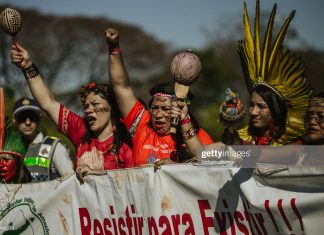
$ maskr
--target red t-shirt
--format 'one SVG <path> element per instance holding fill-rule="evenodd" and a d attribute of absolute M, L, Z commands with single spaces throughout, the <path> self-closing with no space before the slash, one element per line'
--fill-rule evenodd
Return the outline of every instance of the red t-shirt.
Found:
<path fill-rule="evenodd" d="M 176 141 L 174 135 L 159 136 L 150 126 L 150 114 L 138 100 L 132 109 L 122 121 L 131 134 L 133 141 L 133 157 L 135 166 L 152 163 L 156 160 L 166 158 L 171 158 L 172 155 L 176 155 Z M 198 138 L 204 146 L 214 142 L 210 136 L 202 129 L 199 129 L 197 135 Z"/>
<path fill-rule="evenodd" d="M 132 151 L 128 145 L 124 143 L 120 146 L 118 157 L 118 166 L 117 164 L 116 157 L 111 151 L 113 144 L 114 136 L 109 137 L 108 139 L 102 142 L 95 138 L 91 138 L 90 143 L 86 142 L 82 143 L 81 140 L 86 131 L 86 126 L 83 120 L 80 116 L 66 108 L 66 107 L 62 105 L 60 106 L 59 119 L 58 130 L 69 138 L 76 150 L 76 156 L 74 164 L 76 169 L 76 166 L 86 164 L 94 170 L 105 170 L 121 168 L 128 168 L 133 166 Z"/>

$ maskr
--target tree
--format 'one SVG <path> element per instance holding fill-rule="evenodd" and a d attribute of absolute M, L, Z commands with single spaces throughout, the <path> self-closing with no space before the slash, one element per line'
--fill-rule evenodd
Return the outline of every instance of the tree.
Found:
<path fill-rule="evenodd" d="M 21 31 L 18 35 L 18 41 L 31 52 L 33 59 L 37 65 L 48 85 L 55 94 L 60 94 L 78 89 L 80 84 L 92 81 L 103 82 L 107 82 L 107 46 L 103 34 L 104 29 L 108 27 L 115 27 L 120 31 L 121 37 L 121 46 L 126 59 L 126 64 L 131 74 L 133 80 L 137 81 L 145 80 L 149 76 L 158 73 L 164 65 L 166 58 L 165 44 L 158 41 L 138 27 L 120 23 L 104 18 L 89 18 L 80 16 L 68 17 L 48 15 L 44 15 L 34 10 L 28 10 L 18 9 L 22 16 L 23 20 L 23 26 Z M 0 71 L 1 86 L 6 86 L 15 87 L 18 96 L 28 94 L 25 82 L 20 71 L 14 66 L 10 64 L 10 52 L 11 40 L 9 36 L 1 32 L 0 37 L 1 46 Z M 73 103 L 75 99 L 70 99 L 69 103 Z M 1 10 L 7 6 L 1 6 Z"/>
<path fill-rule="evenodd" d="M 145 32 L 139 27 L 113 21 L 107 18 L 92 18 L 80 16 L 68 17 L 42 14 L 34 10 L 16 9 L 21 13 L 23 21 L 23 26 L 21 30 L 17 35 L 19 43 L 28 49 L 34 61 L 44 78 L 46 83 L 55 95 L 57 100 L 63 103 L 73 110 L 77 112 L 81 113 L 81 106 L 78 98 L 78 94 L 80 86 L 90 81 L 108 83 L 108 73 L 107 69 L 108 55 L 108 49 L 104 37 L 104 30 L 109 27 L 117 28 L 120 32 L 122 50 L 125 55 L 125 61 L 131 77 L 132 82 L 143 84 L 145 80 L 161 71 L 167 58 L 166 45 Z M 10 54 L 10 50 L 12 42 L 10 36 L 1 31 L 0 36 L 0 86 L 5 87 L 6 116 L 11 116 L 13 105 L 15 100 L 22 96 L 30 96 L 29 90 L 22 73 L 15 66 L 11 64 Z M 57 135 L 56 128 L 48 118 L 47 115 L 43 115 L 41 126 L 42 131 L 50 135 L 52 134 Z M 0 7 L 1 10 L 7 7 L 13 7 L 4 5 Z M 67 141 L 67 139 L 60 134 L 59 136 Z"/>

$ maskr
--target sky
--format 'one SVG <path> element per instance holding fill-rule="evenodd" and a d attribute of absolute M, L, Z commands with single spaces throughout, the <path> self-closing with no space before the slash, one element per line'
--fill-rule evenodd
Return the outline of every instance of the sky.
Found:
<path fill-rule="evenodd" d="M 207 41 L 206 32 L 213 33 L 221 35 L 227 32 L 229 23 L 242 21 L 243 4 L 243 0 L 0 0 L 0 4 L 8 3 L 13 6 L 32 9 L 38 9 L 40 12 L 58 15 L 82 15 L 94 17 L 105 17 L 142 27 L 144 31 L 152 35 L 163 42 L 168 42 L 172 48 L 203 48 Z M 274 3 L 277 3 L 277 15 L 279 20 L 288 16 L 291 11 L 295 9 L 296 14 L 291 26 L 297 29 L 299 36 L 308 44 L 318 49 L 324 50 L 324 31 L 322 25 L 324 21 L 324 0 L 261 0 L 261 11 L 270 11 Z M 250 16 L 254 15 L 255 0 L 246 0 L 247 5 Z"/>

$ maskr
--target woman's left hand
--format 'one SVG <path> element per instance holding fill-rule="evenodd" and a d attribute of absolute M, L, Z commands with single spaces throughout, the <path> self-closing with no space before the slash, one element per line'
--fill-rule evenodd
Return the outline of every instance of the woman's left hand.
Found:
<path fill-rule="evenodd" d="M 154 172 L 155 172 L 159 169 L 161 169 L 161 165 L 174 164 L 178 163 L 176 162 L 175 162 L 168 158 L 164 158 L 160 160 L 157 160 L 154 164 Z"/>

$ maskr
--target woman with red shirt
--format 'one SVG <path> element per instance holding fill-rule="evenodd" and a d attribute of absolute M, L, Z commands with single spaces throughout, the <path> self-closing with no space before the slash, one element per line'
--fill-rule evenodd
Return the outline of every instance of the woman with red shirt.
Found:
<path fill-rule="evenodd" d="M 127 135 L 119 121 L 120 115 L 114 97 L 114 93 L 109 85 L 90 83 L 82 87 L 80 93 L 83 106 L 84 118 L 73 112 L 55 100 L 54 96 L 44 82 L 37 68 L 32 62 L 30 57 L 28 51 L 19 45 L 13 45 L 11 52 L 12 62 L 22 69 L 27 81 L 32 94 L 41 107 L 48 113 L 60 131 L 66 135 L 72 142 L 76 150 L 75 167 L 78 176 L 82 179 L 82 176 L 89 172 L 128 167 L 133 166 L 132 153 L 131 149 L 127 143 Z"/>

